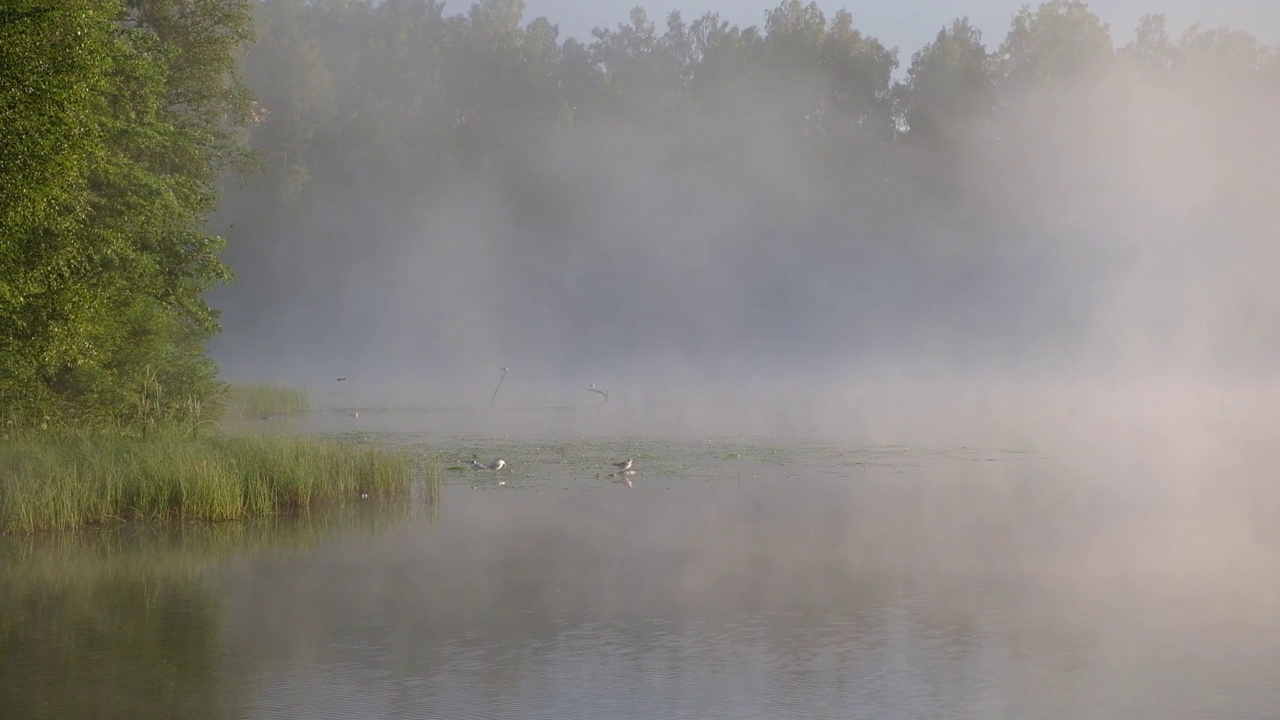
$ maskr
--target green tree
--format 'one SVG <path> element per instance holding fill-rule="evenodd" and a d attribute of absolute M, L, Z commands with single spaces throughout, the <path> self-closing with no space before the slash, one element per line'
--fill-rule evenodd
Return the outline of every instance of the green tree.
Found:
<path fill-rule="evenodd" d="M 955 20 L 950 26 L 940 31 L 934 41 L 914 54 L 901 94 L 904 121 L 913 140 L 925 142 L 936 149 L 955 133 L 965 133 L 971 123 L 989 115 L 995 105 L 995 86 L 981 32 L 965 18 Z"/>
<path fill-rule="evenodd" d="M 1009 32 L 995 55 L 1002 81 L 1009 93 L 1032 87 L 1057 84 L 1096 74 L 1114 55 L 1108 27 L 1082 0 L 1048 0 L 1033 11 L 1025 5 L 1014 18 Z"/>
<path fill-rule="evenodd" d="M 235 49 L 250 38 L 247 3 L 239 0 L 148 1 L 113 3 L 77 1 L 0 26 L 3 124 L 15 142 L 6 142 L 1 181 L 17 190 L 0 210 L 0 327 L 0 401 L 10 420 L 50 416 L 61 422 L 136 422 L 139 418 L 181 414 L 216 393 L 216 369 L 204 354 L 203 342 L 217 330 L 216 316 L 203 300 L 205 290 L 230 276 L 218 257 L 222 240 L 200 229 L 217 201 L 217 178 L 247 158 L 235 145 L 233 127 L 249 100 L 234 78 Z"/>
<path fill-rule="evenodd" d="M 1250 82 L 1267 76 L 1280 56 L 1275 49 L 1265 46 L 1255 37 L 1247 32 L 1225 27 L 1206 29 L 1195 23 L 1176 39 L 1170 38 L 1164 15 L 1148 14 L 1140 19 L 1132 42 L 1122 48 L 1121 54 L 1152 77 L 1166 80 L 1175 76 L 1202 81 L 1208 84 L 1220 84 L 1223 76 L 1238 81 Z"/>
<path fill-rule="evenodd" d="M 1280 55 L 1275 48 L 1269 48 L 1260 43 L 1256 37 L 1246 32 L 1226 27 L 1205 29 L 1196 24 L 1183 33 L 1174 49 L 1175 66 L 1178 71 L 1187 74 L 1194 74 L 1209 82 L 1219 82 L 1225 77 L 1248 83 L 1269 77 Z"/>
<path fill-rule="evenodd" d="M 1140 18 L 1136 28 L 1134 40 L 1121 50 L 1122 56 L 1150 75 L 1165 74 L 1172 70 L 1174 62 L 1174 44 L 1167 33 L 1165 16 L 1158 14 L 1146 14 Z"/>
<path fill-rule="evenodd" d="M 264 161 L 273 205 L 284 206 L 297 199 L 311 176 L 313 157 L 313 143 L 328 130 L 336 114 L 335 80 L 318 37 L 308 31 L 304 16 L 307 9 L 302 0 L 262 3 L 254 10 L 259 41 L 249 48 L 244 59 L 245 74 L 254 78 L 253 92 L 258 110 L 251 132 L 252 144 Z"/>
<path fill-rule="evenodd" d="M 733 99 L 740 103 L 750 95 L 749 88 L 753 81 L 753 72 L 758 65 L 763 48 L 763 40 L 758 29 L 754 26 L 744 29 L 721 20 L 717 13 L 708 13 L 693 22 L 689 28 L 696 60 L 689 85 L 692 97 L 700 103 L 718 106 Z"/>
<path fill-rule="evenodd" d="M 119 248 L 96 248 L 82 231 L 87 224 L 90 171 L 105 153 L 102 128 L 97 122 L 108 77 L 100 58 L 111 50 L 110 7 L 86 1 L 65 3 L 54 10 L 37 3 L 19 4 L 0 26 L 0 120 L 4 135 L 0 148 L 0 261 L 0 400 L 8 416 L 33 413 L 34 406 L 51 402 L 49 382 L 57 369 L 86 363 L 98 352 L 89 339 L 101 314 L 97 298 L 101 277 L 89 274 L 99 253 L 108 254 Z"/>
<path fill-rule="evenodd" d="M 894 128 L 892 98 L 892 75 L 898 64 L 896 51 L 885 48 L 879 41 L 854 29 L 852 14 L 842 9 L 831 20 L 819 51 L 819 62 L 826 79 L 825 101 L 828 131 L 842 136 L 852 131 L 858 137 L 884 141 L 890 137 Z"/>
<path fill-rule="evenodd" d="M 641 7 L 632 8 L 627 22 L 620 23 L 615 30 L 595 29 L 591 50 L 593 59 L 602 70 L 600 80 L 601 90 L 614 112 L 634 118 L 641 117 L 656 119 L 667 117 L 684 99 L 691 69 L 693 46 L 689 31 L 679 12 L 672 12 L 667 18 L 667 32 L 659 35 L 656 25 Z"/>

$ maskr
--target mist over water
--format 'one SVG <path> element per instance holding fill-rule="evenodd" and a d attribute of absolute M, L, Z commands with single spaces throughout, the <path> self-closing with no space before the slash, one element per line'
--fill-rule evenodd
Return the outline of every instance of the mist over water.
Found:
<path fill-rule="evenodd" d="M 653 19 L 640 11 L 582 41 L 558 36 L 552 19 L 524 19 L 520 3 L 492 0 L 464 9 L 421 3 L 354 4 L 342 9 L 263 3 L 259 45 L 246 59 L 246 74 L 267 113 L 249 139 L 269 159 L 269 172 L 228 197 L 219 217 L 230 237 L 227 257 L 241 279 L 218 295 L 226 329 L 214 348 L 229 378 L 303 385 L 345 430 L 404 430 L 507 440 L 569 436 L 828 438 L 853 443 L 1034 449 L 1082 463 L 1115 482 L 1230 516 L 1265 493 L 1268 436 L 1276 426 L 1274 365 L 1280 310 L 1274 278 L 1280 232 L 1273 168 L 1280 166 L 1280 54 L 1242 29 L 1173 26 L 1151 15 L 1121 38 L 1083 3 L 1063 0 L 1025 9 L 1002 28 L 953 23 L 918 52 L 891 49 L 858 29 L 858 16 L 781 2 L 753 28 L 710 17 Z M 607 405 L 588 390 L 591 381 L 610 392 Z M 379 416 L 389 406 L 428 414 Z"/>
<path fill-rule="evenodd" d="M 425 404 L 483 403 L 500 367 L 512 367 L 508 394 L 523 386 L 576 403 L 589 379 L 613 389 L 612 403 L 632 410 L 680 402 L 699 407 L 714 431 L 716 407 L 729 397 L 724 418 L 791 413 L 836 420 L 864 388 L 949 387 L 921 405 L 970 393 L 1070 395 L 1068 388 L 1166 384 L 1166 395 L 1202 386 L 1240 393 L 1272 380 L 1278 305 L 1270 275 L 1280 217 L 1271 199 L 1280 144 L 1271 130 L 1280 114 L 1275 53 L 1237 32 L 1169 29 L 1164 41 L 1142 34 L 1113 53 L 1106 28 L 1068 3 L 1012 29 L 1003 45 L 999 27 L 973 39 L 990 52 L 979 77 L 944 52 L 967 38 L 954 32 L 931 61 L 896 55 L 836 17 L 784 2 L 754 36 L 705 20 L 656 31 L 642 15 L 584 45 L 556 41 L 547 24 L 510 25 L 505 3 L 491 1 L 452 27 L 442 18 L 412 27 L 437 53 L 375 68 L 376 9 L 345 18 L 321 13 L 293 65 L 258 50 L 246 66 L 272 116 L 253 136 L 274 159 L 273 134 L 304 109 L 355 117 L 311 121 L 303 154 L 309 179 L 287 205 L 254 202 L 280 178 L 271 175 L 226 203 L 230 260 L 242 279 L 219 295 L 226 331 L 214 347 L 230 378 L 266 379 L 324 389 L 333 377 L 351 376 L 351 386 L 412 389 Z M 288 92 L 264 73 L 280 66 L 322 88 Z M 902 402 L 886 391 L 863 411 L 891 415 Z M 266 3 L 266 39 L 293 22 Z M 468 43 L 491 64 L 455 63 Z M 890 72 L 899 64 L 917 73 L 896 86 Z M 379 123 L 376 137 L 353 135 L 360 123 Z M 383 84 L 374 91 L 358 86 L 367 71 Z M 514 52 L 485 34 L 508 33 Z"/>

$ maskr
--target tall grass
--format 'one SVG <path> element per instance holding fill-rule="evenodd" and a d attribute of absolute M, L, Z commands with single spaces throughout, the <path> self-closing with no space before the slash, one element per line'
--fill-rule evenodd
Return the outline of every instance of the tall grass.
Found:
<path fill-rule="evenodd" d="M 216 433 L 201 435 L 173 430 L 152 433 L 143 438 L 114 434 L 21 438 L 0 444 L 0 532 L 22 532 L 133 520 L 229 520 L 309 507 L 318 504 L 369 497 L 408 496 L 411 478 L 411 459 L 385 449 L 307 437 L 255 437 Z M 439 480 L 432 471 L 427 486 L 428 497 L 434 497 Z"/>
<path fill-rule="evenodd" d="M 233 384 L 227 387 L 224 400 L 225 411 L 227 419 L 259 419 L 277 416 L 305 413 L 310 409 L 309 397 L 305 391 L 293 388 L 267 384 Z"/>

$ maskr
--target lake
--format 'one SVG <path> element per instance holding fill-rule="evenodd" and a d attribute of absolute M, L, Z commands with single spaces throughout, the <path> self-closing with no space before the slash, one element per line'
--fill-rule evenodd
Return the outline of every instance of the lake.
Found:
<path fill-rule="evenodd" d="M 863 444 L 852 439 L 616 434 L 599 418 L 584 416 L 548 434 L 482 413 L 441 416 L 364 410 L 319 412 L 300 427 L 405 449 L 441 466 L 445 484 L 439 503 L 382 504 L 375 498 L 298 517 L 170 528 L 138 527 L 0 539 L 0 714 L 8 718 L 1146 718 L 1275 718 L 1280 711 L 1280 546 L 1273 493 L 1242 479 L 1263 460 L 1240 452 L 1194 466 L 1147 457 L 1081 456 L 1036 447 Z M 633 487 L 609 480 L 610 462 L 635 457 Z M 473 454 L 510 463 L 501 473 L 460 469 Z"/>

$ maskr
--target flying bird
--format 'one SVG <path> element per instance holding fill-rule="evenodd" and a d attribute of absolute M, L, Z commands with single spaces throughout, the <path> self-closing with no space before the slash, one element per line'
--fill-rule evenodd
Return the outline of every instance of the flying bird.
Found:
<path fill-rule="evenodd" d="M 337 378 L 338 383 L 339 382 L 347 380 L 347 377 L 341 377 Z"/>

